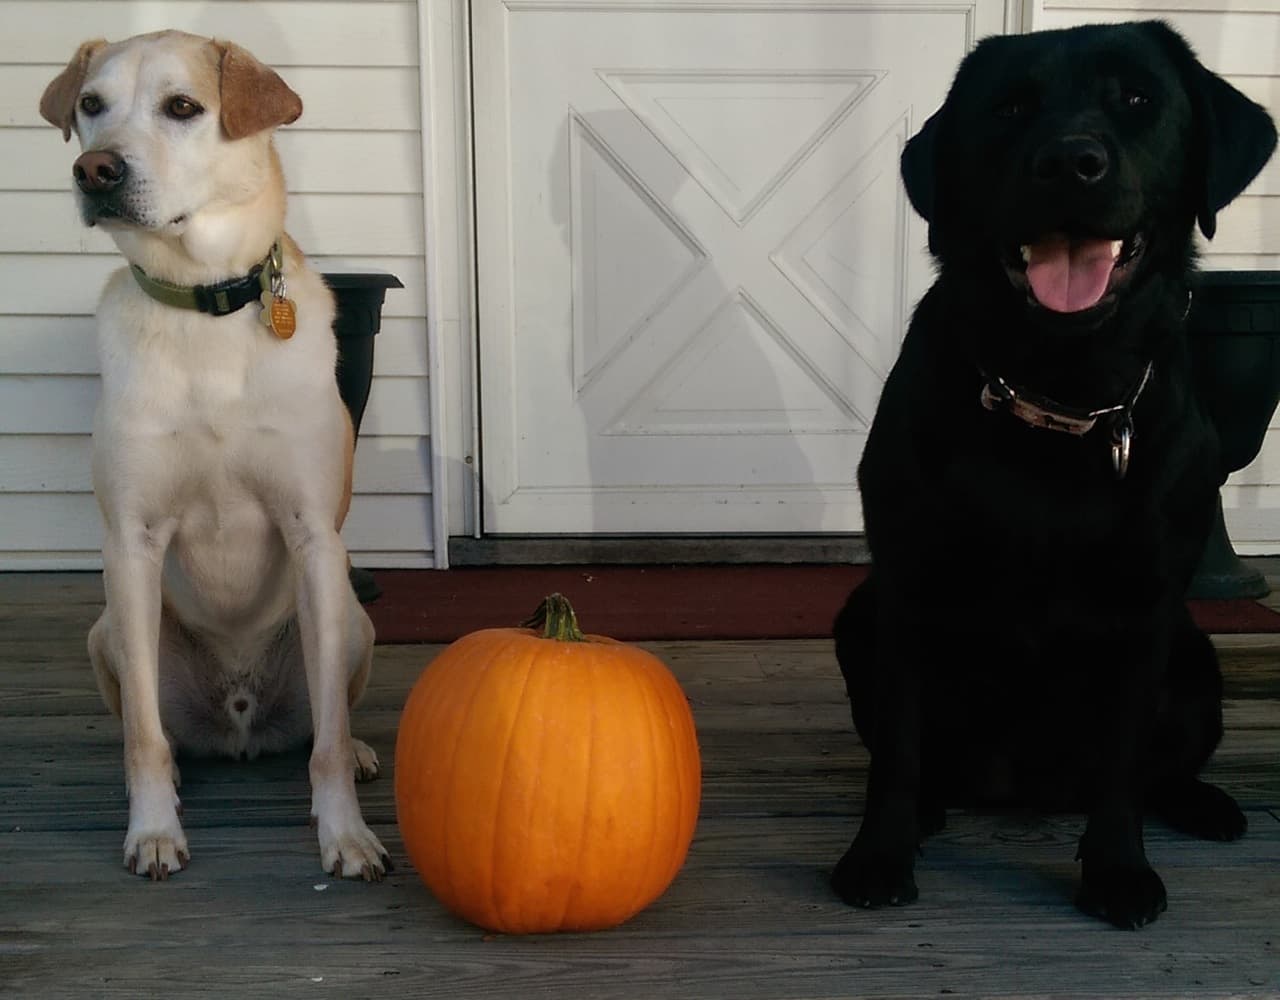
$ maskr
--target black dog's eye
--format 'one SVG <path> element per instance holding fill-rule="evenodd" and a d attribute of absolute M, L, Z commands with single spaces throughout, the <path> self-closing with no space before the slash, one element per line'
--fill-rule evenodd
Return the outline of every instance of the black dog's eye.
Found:
<path fill-rule="evenodd" d="M 994 111 L 996 116 L 1003 119 L 1019 119 L 1027 116 L 1033 109 L 1033 103 L 1031 99 L 1024 97 L 1012 97 L 995 104 Z"/>
<path fill-rule="evenodd" d="M 194 118 L 203 112 L 203 107 L 197 103 L 185 97 L 179 95 L 169 99 L 164 106 L 165 113 L 170 117 L 177 120 L 186 120 Z"/>
<path fill-rule="evenodd" d="M 1132 89 L 1124 89 L 1121 94 L 1121 100 L 1125 107 L 1130 108 L 1140 108 L 1150 103 L 1150 99 L 1146 95 L 1139 91 Z"/>
<path fill-rule="evenodd" d="M 95 94 L 89 93 L 81 96 L 79 100 L 79 108 L 82 113 L 88 117 L 95 117 L 103 111 L 105 106 L 100 98 Z"/>

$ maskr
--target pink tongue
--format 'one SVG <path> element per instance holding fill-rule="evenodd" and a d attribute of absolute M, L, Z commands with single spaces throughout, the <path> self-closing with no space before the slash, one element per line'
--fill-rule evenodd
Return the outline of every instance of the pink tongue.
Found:
<path fill-rule="evenodd" d="M 1111 240 L 1071 240 L 1064 237 L 1052 237 L 1029 246 L 1030 256 L 1026 270 L 1027 277 L 1037 301 L 1046 308 L 1062 314 L 1081 311 L 1095 306 L 1105 293 L 1114 264 Z"/>

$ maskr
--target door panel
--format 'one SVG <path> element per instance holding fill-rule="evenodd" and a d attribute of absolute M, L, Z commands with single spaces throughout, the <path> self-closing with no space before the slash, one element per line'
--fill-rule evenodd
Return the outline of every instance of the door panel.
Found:
<path fill-rule="evenodd" d="M 687 5 L 477 0 L 473 6 L 484 528 L 495 533 L 744 532 L 850 531 L 862 526 L 853 476 L 872 412 L 913 304 L 931 281 L 923 223 L 910 211 L 896 169 L 903 143 L 940 101 L 956 65 L 977 35 L 1001 30 L 1004 6 Z"/>

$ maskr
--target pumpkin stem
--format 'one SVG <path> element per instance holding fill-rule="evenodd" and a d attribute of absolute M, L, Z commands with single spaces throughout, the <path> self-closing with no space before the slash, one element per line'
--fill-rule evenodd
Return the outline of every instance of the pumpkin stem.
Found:
<path fill-rule="evenodd" d="M 523 627 L 542 630 L 542 638 L 568 642 L 585 642 L 585 637 L 578 624 L 575 613 L 568 600 L 562 594 L 554 593 L 543 600 L 531 618 L 521 623 Z"/>

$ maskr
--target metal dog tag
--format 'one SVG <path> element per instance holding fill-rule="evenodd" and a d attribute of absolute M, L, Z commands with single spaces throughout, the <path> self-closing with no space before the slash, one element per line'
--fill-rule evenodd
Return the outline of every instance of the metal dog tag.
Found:
<path fill-rule="evenodd" d="M 296 304 L 288 297 L 284 271 L 283 253 L 281 245 L 278 240 L 272 247 L 270 253 L 270 267 L 263 270 L 263 280 L 266 287 L 261 297 L 263 308 L 260 319 L 273 333 L 278 339 L 286 340 L 292 337 L 296 330 Z"/>
<path fill-rule="evenodd" d="M 292 337 L 296 330 L 296 310 L 294 302 L 287 298 L 275 298 L 272 303 L 269 310 L 270 318 L 269 324 L 272 331 L 279 339 L 286 340 Z"/>
<path fill-rule="evenodd" d="M 267 291 L 260 296 L 263 307 L 260 313 L 260 320 L 278 339 L 285 340 L 291 338 L 296 331 L 296 308 L 294 302 L 286 297 L 278 297 Z"/>

